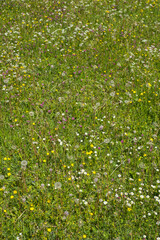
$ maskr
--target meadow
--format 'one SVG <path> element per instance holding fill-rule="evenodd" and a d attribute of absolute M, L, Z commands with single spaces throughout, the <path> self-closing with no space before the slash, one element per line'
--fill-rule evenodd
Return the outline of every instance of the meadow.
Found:
<path fill-rule="evenodd" d="M 0 76 L 1 82 L 0 98 L 1 108 L 0 149 L 1 155 L 0 162 L 0 239 L 9 240 L 142 240 L 160 240 L 160 158 L 159 154 L 160 140 L 159 123 L 160 103 L 159 99 L 160 77 L 160 2 L 156 0 L 75 0 L 71 1 L 67 0 L 0 0 Z"/>

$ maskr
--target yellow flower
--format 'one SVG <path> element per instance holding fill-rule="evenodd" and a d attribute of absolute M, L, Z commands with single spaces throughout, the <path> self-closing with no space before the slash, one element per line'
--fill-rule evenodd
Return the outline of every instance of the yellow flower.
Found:
<path fill-rule="evenodd" d="M 48 228 L 47 231 L 50 232 L 51 232 L 51 228 Z"/>
<path fill-rule="evenodd" d="M 67 179 L 70 181 L 71 179 L 71 177 Z"/>
<path fill-rule="evenodd" d="M 46 154 L 49 155 L 49 153 Z"/>
<path fill-rule="evenodd" d="M 10 174 L 12 173 L 7 173 L 8 176 L 12 175 Z"/>
<path fill-rule="evenodd" d="M 6 156 L 4 159 L 5 160 L 7 160 Z"/>
<path fill-rule="evenodd" d="M 44 164 L 46 161 L 47 160 L 43 160 Z"/>
<path fill-rule="evenodd" d="M 6 212 L 6 210 L 3 211 Z"/>
<path fill-rule="evenodd" d="M 84 234 L 83 237 L 84 238 L 88 237 Z"/>
<path fill-rule="evenodd" d="M 13 120 L 16 122 L 17 122 L 17 119 Z"/>
<path fill-rule="evenodd" d="M 141 181 L 141 179 L 138 179 L 138 181 Z"/>
<path fill-rule="evenodd" d="M 7 168 L 8 171 L 10 171 L 10 168 Z"/>
<path fill-rule="evenodd" d="M 130 211 L 133 209 L 129 208 L 126 210 Z"/>
<path fill-rule="evenodd" d="M 93 174 L 96 174 L 95 170 L 94 172 L 93 170 Z"/>
<path fill-rule="evenodd" d="M 13 195 L 9 198 L 13 199 L 15 197 Z"/>
<path fill-rule="evenodd" d="M 15 190 L 12 192 L 15 194 L 17 194 L 17 191 Z"/>
<path fill-rule="evenodd" d="M 95 146 L 92 144 L 89 146 L 93 148 Z"/>
<path fill-rule="evenodd" d="M 54 150 L 50 151 L 53 153 L 54 153 Z"/>
<path fill-rule="evenodd" d="M 35 123 L 32 124 L 35 125 Z"/>
<path fill-rule="evenodd" d="M 30 210 L 33 211 L 34 209 L 35 208 L 31 207 Z"/>

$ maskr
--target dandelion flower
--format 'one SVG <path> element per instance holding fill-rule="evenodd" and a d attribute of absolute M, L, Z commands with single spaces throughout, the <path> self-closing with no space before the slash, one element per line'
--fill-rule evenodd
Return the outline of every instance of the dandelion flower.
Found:
<path fill-rule="evenodd" d="M 29 112 L 30 117 L 31 116 L 34 116 L 34 112 Z"/>
<path fill-rule="evenodd" d="M 56 182 L 54 186 L 55 186 L 55 189 L 61 189 L 62 184 L 60 182 Z"/>
<path fill-rule="evenodd" d="M 0 175 L 0 180 L 3 180 L 4 179 L 4 175 Z"/>
<path fill-rule="evenodd" d="M 26 167 L 27 166 L 27 162 L 28 161 L 24 160 L 21 162 L 21 166 Z"/>

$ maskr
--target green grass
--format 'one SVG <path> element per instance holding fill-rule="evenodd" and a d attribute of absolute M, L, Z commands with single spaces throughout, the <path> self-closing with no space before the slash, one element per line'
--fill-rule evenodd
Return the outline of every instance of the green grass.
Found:
<path fill-rule="evenodd" d="M 1 144 L 0 187 L 0 239 L 11 240 L 15 239 L 24 240 L 35 239 L 54 240 L 156 240 L 160 239 L 160 220 L 159 216 L 160 208 L 160 166 L 159 149 L 160 145 L 159 120 L 160 104 L 159 100 L 160 78 L 160 48 L 159 9 L 160 5 L 158 0 L 126 1 L 109 0 L 61 1 L 41 0 L 37 1 L 25 0 L 21 1 L 1 0 L 0 11 L 0 36 L 1 120 L 0 140 Z"/>

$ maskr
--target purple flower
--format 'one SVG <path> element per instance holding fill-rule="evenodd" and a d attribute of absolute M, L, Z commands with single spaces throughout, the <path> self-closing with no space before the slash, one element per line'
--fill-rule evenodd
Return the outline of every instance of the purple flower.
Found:
<path fill-rule="evenodd" d="M 102 124 L 99 128 L 101 131 L 103 128 Z"/>
<path fill-rule="evenodd" d="M 122 143 L 125 141 L 121 140 L 121 144 Z"/>
<path fill-rule="evenodd" d="M 65 216 L 68 216 L 69 214 L 68 210 L 67 212 L 66 210 L 64 213 Z"/>

